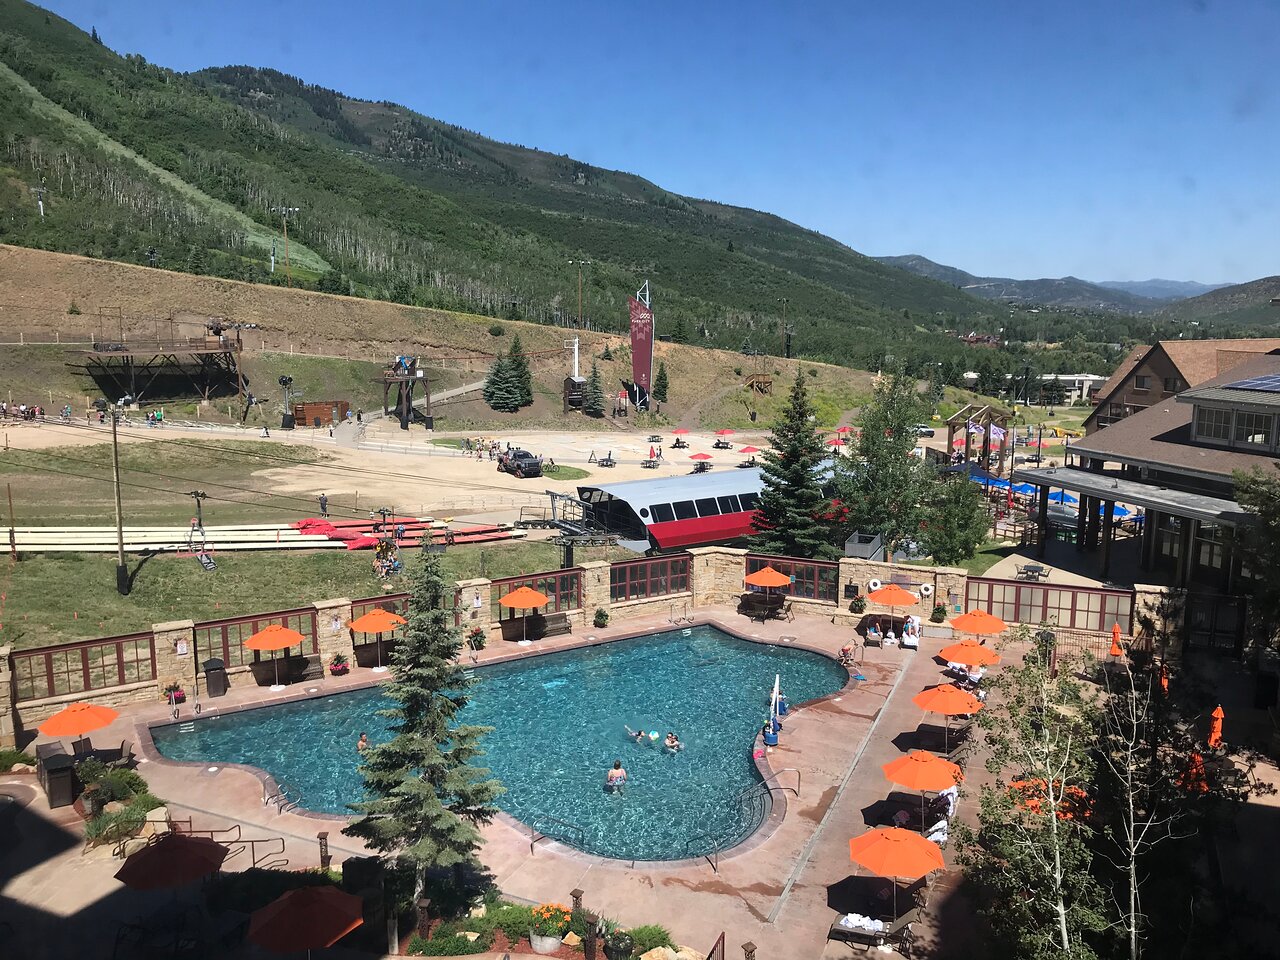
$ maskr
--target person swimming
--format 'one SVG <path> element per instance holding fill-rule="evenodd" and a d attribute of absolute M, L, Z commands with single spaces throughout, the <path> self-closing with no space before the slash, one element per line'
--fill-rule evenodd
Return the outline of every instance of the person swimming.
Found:
<path fill-rule="evenodd" d="M 615 760 L 613 767 L 607 772 L 605 783 L 606 790 L 620 793 L 628 778 L 627 772 L 622 765 L 622 760 Z"/>
<path fill-rule="evenodd" d="M 362 753 L 368 750 L 370 747 L 367 732 L 361 732 L 357 745 L 357 750 Z"/>
<path fill-rule="evenodd" d="M 632 730 L 628 725 L 623 725 L 628 737 L 637 744 L 642 745 L 650 743 L 649 737 L 643 729 L 637 730 Z"/>
<path fill-rule="evenodd" d="M 664 745 L 667 750 L 673 753 L 683 749 L 683 744 L 674 732 L 670 731 L 665 736 Z"/>

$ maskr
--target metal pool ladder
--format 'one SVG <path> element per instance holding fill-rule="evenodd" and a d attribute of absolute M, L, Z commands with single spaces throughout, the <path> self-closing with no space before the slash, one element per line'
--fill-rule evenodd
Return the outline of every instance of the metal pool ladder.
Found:
<path fill-rule="evenodd" d="M 531 855 L 537 842 L 543 839 L 555 839 L 575 845 L 581 849 L 585 843 L 585 831 L 581 826 L 550 815 L 540 815 L 533 818 L 529 824 L 531 836 L 530 847 Z M 556 831 L 556 827 L 562 832 L 566 832 L 570 835 L 566 838 Z"/>

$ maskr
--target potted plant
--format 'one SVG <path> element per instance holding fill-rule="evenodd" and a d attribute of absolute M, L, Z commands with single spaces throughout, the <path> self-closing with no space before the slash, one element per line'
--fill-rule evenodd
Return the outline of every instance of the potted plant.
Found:
<path fill-rule="evenodd" d="M 343 653 L 335 653 L 332 657 L 329 664 L 329 668 L 331 676 L 343 676 L 348 674 L 350 667 L 348 659 Z"/>
<path fill-rule="evenodd" d="M 941 623 L 945 620 L 947 611 L 944 604 L 938 602 L 933 608 L 930 618 L 931 623 Z"/>
<path fill-rule="evenodd" d="M 606 933 L 604 939 L 604 952 L 608 960 L 629 960 L 635 948 L 634 939 L 628 931 L 616 927 Z"/>
<path fill-rule="evenodd" d="M 476 625 L 468 632 L 467 637 L 468 642 L 472 649 L 478 651 L 484 649 L 487 641 L 486 631 L 483 627 Z"/>
<path fill-rule="evenodd" d="M 532 920 L 529 936 L 531 946 L 535 953 L 550 954 L 560 948 L 563 936 L 569 928 L 572 917 L 571 911 L 561 904 L 547 903 L 540 905 L 532 910 Z"/>
<path fill-rule="evenodd" d="M 164 689 L 164 695 L 166 700 L 174 704 L 181 704 L 185 703 L 185 692 L 180 682 L 174 681 L 166 685 Z"/>
<path fill-rule="evenodd" d="M 858 614 L 864 613 L 866 609 L 866 600 L 864 596 L 860 594 L 851 599 L 850 608 L 851 612 Z"/>
<path fill-rule="evenodd" d="M 593 621 L 595 628 L 603 628 L 607 626 L 609 622 L 610 616 L 609 612 L 602 607 L 598 607 L 595 612 Z"/>

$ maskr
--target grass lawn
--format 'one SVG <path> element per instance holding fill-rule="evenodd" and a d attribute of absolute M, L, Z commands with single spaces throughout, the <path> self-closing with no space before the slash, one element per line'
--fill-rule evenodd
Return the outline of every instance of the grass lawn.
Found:
<path fill-rule="evenodd" d="M 592 475 L 587 470 L 571 466 L 557 464 L 553 466 L 545 467 L 543 471 L 544 475 L 553 479 L 560 480 L 575 480 L 584 478 Z"/>
<path fill-rule="evenodd" d="M 979 546 L 976 553 L 967 560 L 954 565 L 966 569 L 971 576 L 980 576 L 1002 559 L 1010 555 L 1018 550 L 1018 546 L 1004 541 L 989 541 Z M 907 561 L 910 565 L 925 566 L 937 566 L 931 559 Z"/>
<path fill-rule="evenodd" d="M 230 552 L 217 555 L 217 571 L 206 573 L 194 559 L 163 555 L 147 558 L 129 557 L 131 571 L 136 571 L 132 594 L 122 598 L 115 590 L 114 555 L 82 554 L 31 555 L 15 564 L 0 563 L 0 645 L 11 644 L 18 648 L 134 632 L 164 621 L 183 619 L 202 620 L 295 607 L 336 596 L 357 599 L 382 594 L 384 585 L 372 574 L 372 552 L 333 550 L 271 554 Z M 542 541 L 516 541 L 505 545 L 451 547 L 443 556 L 447 576 L 453 579 L 494 578 L 559 569 L 560 548 Z M 617 559 L 622 555 L 594 548 L 578 550 L 576 560 Z M 403 578 L 393 582 L 393 591 L 406 589 Z"/>

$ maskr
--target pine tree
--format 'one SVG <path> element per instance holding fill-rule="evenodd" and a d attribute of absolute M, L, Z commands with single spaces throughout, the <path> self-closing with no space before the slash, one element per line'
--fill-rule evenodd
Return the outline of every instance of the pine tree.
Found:
<path fill-rule="evenodd" d="M 583 410 L 587 415 L 596 417 L 603 416 L 605 411 L 605 402 L 601 379 L 597 364 L 593 361 L 592 368 L 585 387 L 583 402 Z"/>
<path fill-rule="evenodd" d="M 524 355 L 520 338 L 518 334 L 512 339 L 508 356 L 519 399 L 518 403 L 520 407 L 529 406 L 533 401 L 532 380 L 528 360 Z"/>
<path fill-rule="evenodd" d="M 679 344 L 686 344 L 690 341 L 683 317 L 677 319 L 672 329 L 671 336 L 672 341 Z"/>
<path fill-rule="evenodd" d="M 660 361 L 659 368 L 654 380 L 651 395 L 655 401 L 664 403 L 668 401 L 668 394 L 669 386 L 668 375 L 665 366 L 665 362 Z"/>
<path fill-rule="evenodd" d="M 821 441 L 814 430 L 812 420 L 813 412 L 807 396 L 805 377 L 799 373 L 792 388 L 787 406 L 772 428 L 771 449 L 765 452 L 762 470 L 763 490 L 758 501 L 755 528 L 759 533 L 759 549 L 771 553 L 804 558 L 828 557 L 838 555 L 819 516 L 827 510 L 827 501 L 820 488 L 819 467 L 826 455 Z"/>
<path fill-rule="evenodd" d="M 926 550 L 939 565 L 955 566 L 972 557 L 987 537 L 991 523 L 983 500 L 981 487 L 961 475 L 939 477 L 934 483 L 932 495 L 927 495 L 920 526 L 921 539 Z"/>
<path fill-rule="evenodd" d="M 600 357 L 601 360 L 609 361 L 613 361 L 613 355 L 608 344 L 607 343 Z"/>
<path fill-rule="evenodd" d="M 482 392 L 483 399 L 494 410 L 504 412 L 516 412 L 520 407 L 520 386 L 510 357 L 502 356 L 496 359 L 486 379 Z"/>
<path fill-rule="evenodd" d="M 207 272 L 205 249 L 197 245 L 191 247 L 189 253 L 187 260 L 187 272 L 194 274 L 203 274 Z"/>
<path fill-rule="evenodd" d="M 91 40 L 95 43 L 101 45 L 103 42 L 100 36 L 96 30 L 96 26 L 91 27 Z"/>
<path fill-rule="evenodd" d="M 497 812 L 493 802 L 503 789 L 487 770 L 471 764 L 483 754 L 479 741 L 491 728 L 457 724 L 457 716 L 469 700 L 465 692 L 470 682 L 458 661 L 462 632 L 452 624 L 452 591 L 446 585 L 439 556 L 423 554 L 412 566 L 408 624 L 391 657 L 392 678 L 383 691 L 395 706 L 381 713 L 392 720 L 392 739 L 365 752 L 360 769 L 369 799 L 351 806 L 363 816 L 343 829 L 343 833 L 360 839 L 382 855 L 411 866 L 415 880 L 414 901 L 422 895 L 429 868 L 459 868 L 473 861 L 481 840 L 477 827 L 489 823 Z"/>

